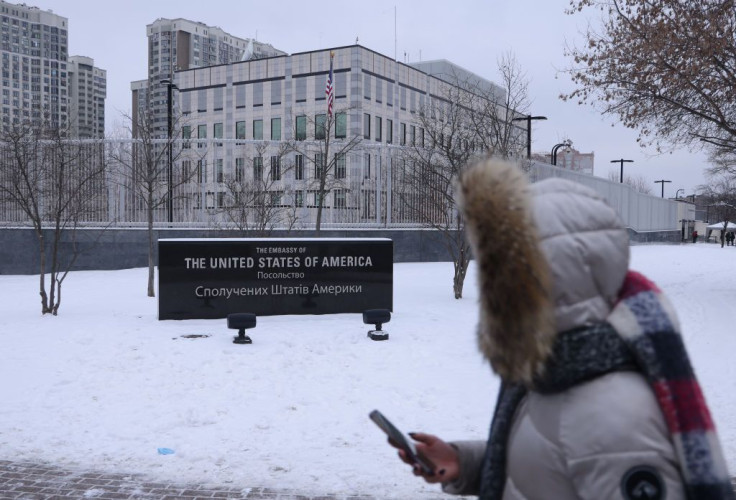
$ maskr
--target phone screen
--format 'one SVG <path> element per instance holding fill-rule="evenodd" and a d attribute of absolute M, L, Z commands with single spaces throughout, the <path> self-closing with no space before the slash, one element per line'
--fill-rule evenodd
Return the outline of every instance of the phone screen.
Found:
<path fill-rule="evenodd" d="M 425 474 L 429 475 L 433 475 L 434 471 L 434 465 L 425 457 L 421 456 L 417 451 L 413 441 L 395 427 L 379 410 L 374 410 L 368 415 L 389 437 L 394 442 L 404 451 L 409 459 L 420 466 Z"/>

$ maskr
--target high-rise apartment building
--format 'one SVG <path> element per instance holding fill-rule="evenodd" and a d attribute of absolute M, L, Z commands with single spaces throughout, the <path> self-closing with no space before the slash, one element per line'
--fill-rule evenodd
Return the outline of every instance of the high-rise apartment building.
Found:
<path fill-rule="evenodd" d="M 134 116 L 139 116 L 141 102 L 145 103 L 151 119 L 159 135 L 165 135 L 167 130 L 167 108 L 168 88 L 164 81 L 174 82 L 174 71 L 212 66 L 240 61 L 244 56 L 255 59 L 286 54 L 282 51 L 278 50 L 269 44 L 231 35 L 219 28 L 180 18 L 174 19 L 160 18 L 147 26 L 148 48 L 148 73 L 146 82 L 141 81 L 131 82 Z"/>
<path fill-rule="evenodd" d="M 91 58 L 77 58 L 78 62 L 72 62 L 68 56 L 69 31 L 67 18 L 39 8 L 22 4 L 14 4 L 0 0 L 0 58 L 2 62 L 2 105 L 0 109 L 0 123 L 5 127 L 26 123 L 44 123 L 63 130 L 71 130 L 72 135 L 78 133 L 85 137 L 104 137 L 105 71 L 94 68 Z M 87 115 L 91 109 L 95 126 L 87 125 L 90 121 Z M 87 89 L 87 73 L 92 75 L 91 88 Z M 72 94 L 72 88 L 82 101 L 76 102 Z M 85 117 L 77 117 L 78 110 L 83 110 Z M 84 86 L 80 81 L 84 72 Z M 102 123 L 96 119 L 102 115 Z"/>
<path fill-rule="evenodd" d="M 72 105 L 70 123 L 74 135 L 83 138 L 104 138 L 105 122 L 106 70 L 95 67 L 93 59 L 82 56 L 70 56 L 68 65 L 69 89 Z"/>
<path fill-rule="evenodd" d="M 3 126 L 33 121 L 46 121 L 63 128 L 67 126 L 69 114 L 69 84 L 67 70 L 68 42 L 68 21 L 65 17 L 34 7 L 13 4 L 0 0 L 0 31 L 1 35 L 0 54 L 2 61 L 2 93 L 3 99 L 1 113 Z"/>

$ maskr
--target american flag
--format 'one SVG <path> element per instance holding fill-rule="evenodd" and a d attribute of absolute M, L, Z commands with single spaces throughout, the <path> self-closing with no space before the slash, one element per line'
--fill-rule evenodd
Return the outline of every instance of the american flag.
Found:
<path fill-rule="evenodd" d="M 326 90 L 325 90 L 327 102 L 327 112 L 330 117 L 332 116 L 334 98 L 333 75 L 333 64 L 334 52 L 330 52 L 330 68 L 329 73 L 326 84 Z"/>

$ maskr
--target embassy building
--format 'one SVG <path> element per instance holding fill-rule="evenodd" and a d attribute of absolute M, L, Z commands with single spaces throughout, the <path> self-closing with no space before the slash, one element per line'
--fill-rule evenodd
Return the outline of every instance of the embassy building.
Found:
<path fill-rule="evenodd" d="M 476 84 L 503 95 L 500 87 L 447 61 L 405 64 L 359 45 L 341 47 L 252 60 L 175 72 L 174 79 L 177 89 L 174 110 L 184 148 L 175 161 L 174 172 L 189 180 L 177 188 L 175 220 L 216 224 L 228 220 L 223 214 L 238 194 L 233 192 L 233 180 L 241 186 L 259 183 L 261 191 L 253 203 L 282 210 L 278 225 L 299 228 L 313 227 L 319 207 L 319 197 L 323 194 L 321 222 L 328 225 L 417 224 L 394 198 L 400 195 L 406 149 L 416 146 L 429 146 L 427 133 L 417 120 L 423 110 L 447 104 L 446 87 L 461 78 L 472 78 Z M 333 115 L 327 115 L 326 85 L 332 56 L 334 94 Z M 324 187 L 320 186 L 323 168 L 329 169 Z"/>

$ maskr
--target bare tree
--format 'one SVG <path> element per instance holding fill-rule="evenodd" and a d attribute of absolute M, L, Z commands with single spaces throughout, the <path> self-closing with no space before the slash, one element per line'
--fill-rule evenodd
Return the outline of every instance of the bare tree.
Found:
<path fill-rule="evenodd" d="M 0 203 L 6 210 L 13 209 L 22 215 L 22 222 L 30 223 L 36 235 L 39 251 L 39 290 L 42 314 L 57 315 L 61 302 L 62 284 L 79 255 L 78 236 L 79 225 L 88 220 L 101 220 L 100 212 L 106 207 L 106 194 L 104 148 L 102 141 L 87 141 L 67 139 L 67 131 L 56 128 L 40 129 L 22 125 L 4 128 L 0 134 Z"/>
<path fill-rule="evenodd" d="M 479 148 L 492 154 L 506 159 L 519 156 L 523 146 L 518 128 L 512 120 L 520 115 L 528 112 L 530 104 L 528 93 L 528 78 L 512 52 L 507 52 L 497 60 L 497 72 L 501 87 L 490 86 L 477 80 L 454 78 L 461 90 L 454 93 L 459 103 L 468 108 L 467 116 L 474 129 Z"/>
<path fill-rule="evenodd" d="M 344 189 L 347 175 L 346 169 L 348 154 L 362 143 L 362 137 L 357 134 L 350 134 L 347 121 L 349 115 L 346 109 L 341 109 L 332 114 L 319 114 L 313 119 L 309 117 L 297 117 L 312 125 L 313 135 L 309 140 L 297 130 L 297 136 L 291 147 L 295 151 L 307 159 L 307 164 L 311 164 L 315 174 L 309 182 L 308 189 L 315 193 L 315 201 L 317 210 L 315 228 L 315 235 L 319 238 L 324 207 L 327 194 L 336 189 Z"/>
<path fill-rule="evenodd" d="M 606 114 L 617 116 L 624 125 L 639 131 L 639 143 L 656 144 L 659 149 L 664 142 L 695 147 L 706 145 L 732 154 L 736 146 L 736 70 L 733 63 L 736 58 L 736 20 L 733 0 L 664 0 L 655 2 L 650 0 L 573 0 L 567 13 L 574 14 L 588 8 L 599 8 L 602 13 L 601 30 L 587 29 L 582 46 L 569 48 L 565 51 L 574 64 L 569 70 L 577 89 L 561 97 L 568 100 L 592 104 Z"/>
<path fill-rule="evenodd" d="M 653 190 L 648 181 L 643 175 L 634 176 L 624 175 L 623 179 L 623 183 L 631 187 L 636 191 L 643 194 L 653 194 Z M 616 182 L 620 182 L 620 173 L 616 169 L 610 170 L 607 177 L 609 181 Z"/>
<path fill-rule="evenodd" d="M 155 244 L 153 227 L 156 220 L 163 222 L 168 218 L 173 218 L 173 212 L 168 214 L 167 205 L 174 205 L 170 196 L 176 196 L 179 187 L 189 182 L 196 174 L 198 170 L 178 168 L 172 175 L 169 184 L 169 168 L 178 163 L 180 159 L 194 157 L 203 169 L 202 159 L 206 155 L 207 143 L 200 140 L 196 148 L 192 148 L 188 137 L 179 140 L 180 135 L 190 135 L 184 131 L 179 118 L 174 119 L 170 136 L 161 138 L 160 131 L 153 121 L 148 111 L 141 110 L 135 119 L 131 116 L 123 115 L 129 124 L 129 132 L 132 137 L 135 129 L 135 136 L 132 140 L 119 142 L 117 148 L 112 151 L 111 157 L 116 166 L 116 181 L 132 194 L 132 202 L 134 206 L 141 206 L 145 213 L 148 235 L 148 270 L 147 293 L 150 298 L 155 296 L 154 280 L 155 276 L 155 263 L 154 258 Z"/>
<path fill-rule="evenodd" d="M 409 146 L 403 158 L 401 180 L 394 186 L 402 208 L 409 213 L 411 219 L 436 230 L 453 262 L 453 292 L 456 299 L 462 298 L 464 282 L 471 255 L 465 232 L 465 225 L 456 203 L 454 185 L 461 172 L 472 161 L 489 154 L 505 158 L 518 157 L 521 148 L 520 131 L 511 120 L 527 108 L 527 86 L 524 76 L 512 55 L 508 54 L 497 62 L 505 87 L 500 88 L 473 77 L 455 75 L 441 87 L 440 95 L 419 112 L 415 123 L 419 130 L 418 137 L 412 132 L 407 142 Z M 406 141 L 402 132 L 400 139 L 402 144 Z"/>
<path fill-rule="evenodd" d="M 286 222 L 290 228 L 294 222 L 290 222 L 288 208 L 282 202 L 286 193 L 282 186 L 282 177 L 292 169 L 293 165 L 285 161 L 290 150 L 288 143 L 280 142 L 272 147 L 266 141 L 255 144 L 242 144 L 241 148 L 251 147 L 253 154 L 240 156 L 244 161 L 236 166 L 234 174 L 225 177 L 225 205 L 219 209 L 227 222 L 233 225 L 242 233 L 257 236 L 269 236 L 276 226 Z M 252 166 L 252 172 L 246 172 L 246 163 Z M 274 148 L 273 154 L 268 155 L 269 150 Z"/>

